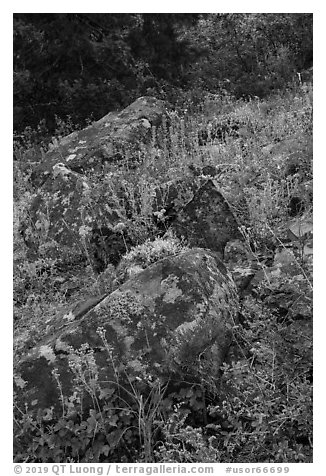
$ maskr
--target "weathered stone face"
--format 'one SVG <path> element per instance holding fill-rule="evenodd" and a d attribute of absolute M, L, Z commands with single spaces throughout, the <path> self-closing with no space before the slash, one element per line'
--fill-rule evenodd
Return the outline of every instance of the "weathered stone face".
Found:
<path fill-rule="evenodd" d="M 60 247 L 67 246 L 73 251 L 82 252 L 88 245 L 87 241 L 93 229 L 105 226 L 113 229 L 120 220 L 126 220 L 129 211 L 124 209 L 126 200 L 123 189 L 119 190 L 115 186 L 115 193 L 110 193 L 110 181 L 104 174 L 105 163 L 127 158 L 131 161 L 139 159 L 139 151 L 144 149 L 152 139 L 152 128 L 159 126 L 168 111 L 164 102 L 151 97 L 141 97 L 125 109 L 119 113 L 111 113 L 83 130 L 73 133 L 61 140 L 58 146 L 47 153 L 40 164 L 33 171 L 32 180 L 38 191 L 29 210 L 29 222 L 22 223 L 21 230 L 27 245 L 37 247 L 37 242 L 45 239 L 53 244 L 53 251 L 60 255 Z M 106 191 L 105 197 L 100 193 Z"/>
<path fill-rule="evenodd" d="M 219 369 L 231 345 L 232 331 L 237 319 L 238 301 L 236 288 L 225 267 L 213 252 L 196 248 L 162 260 L 142 271 L 105 298 L 78 320 L 73 313 L 66 317 L 66 324 L 55 334 L 47 337 L 22 359 L 17 370 L 16 385 L 20 406 L 27 402 L 31 408 L 44 409 L 53 406 L 59 412 L 61 407 L 61 392 L 68 397 L 73 393 L 75 386 L 73 366 L 80 348 L 86 345 L 88 350 L 83 359 L 90 354 L 94 356 L 99 373 L 99 378 L 105 387 L 114 390 L 118 383 L 128 387 L 128 382 L 135 378 L 144 383 L 159 379 L 162 383 L 173 382 L 180 388 L 186 383 L 199 382 L 208 386 L 219 377 Z M 60 392 L 53 371 L 58 372 L 61 388 Z"/>
<path fill-rule="evenodd" d="M 90 126 L 78 132 L 74 132 L 61 140 L 57 147 L 47 153 L 41 164 L 34 170 L 32 178 L 35 185 L 40 186 L 46 182 L 51 177 L 54 165 L 61 163 L 74 172 L 81 173 L 100 167 L 103 163 L 123 158 L 128 147 L 129 152 L 139 150 L 140 145 L 151 141 L 151 128 L 159 126 L 167 112 L 167 108 L 165 103 L 152 97 L 141 97 L 119 113 L 111 112 Z"/>
<path fill-rule="evenodd" d="M 208 180 L 197 192 L 192 199 L 179 213 L 176 219 L 173 223 L 172 228 L 178 236 L 184 237 L 191 246 L 206 248 L 218 253 L 222 258 L 224 253 L 224 249 L 227 242 L 234 239 L 242 239 L 236 220 L 230 209 L 228 204 L 222 195 L 215 186 L 212 180 Z"/>

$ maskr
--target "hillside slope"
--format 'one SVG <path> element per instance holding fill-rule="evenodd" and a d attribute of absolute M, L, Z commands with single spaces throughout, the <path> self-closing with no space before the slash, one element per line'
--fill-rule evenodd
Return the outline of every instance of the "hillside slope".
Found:
<path fill-rule="evenodd" d="M 85 200 L 90 208 L 108 193 L 108 182 L 120 220 L 115 226 L 123 248 L 123 257 L 116 262 L 105 261 L 104 269 L 94 269 L 89 249 L 65 249 L 60 258 L 55 254 L 46 213 L 42 219 L 31 225 L 31 204 L 42 190 L 29 179 L 45 157 L 26 144 L 16 150 L 14 202 L 15 365 L 19 366 L 25 355 L 56 327 L 62 316 L 84 317 L 101 299 L 155 263 L 188 247 L 190 243 L 171 232 L 165 233 L 173 219 L 162 202 L 155 210 L 150 199 L 164 186 L 172 184 L 178 191 L 176 202 L 183 211 L 193 202 L 202 186 L 211 182 L 225 200 L 238 226 L 238 235 L 228 239 L 222 253 L 225 264 L 237 285 L 240 301 L 239 320 L 232 329 L 233 344 L 225 361 L 217 384 L 204 392 L 202 384 L 179 389 L 169 394 L 153 381 L 146 401 L 136 391 L 131 406 L 117 414 L 110 407 L 110 396 L 96 377 L 96 368 L 82 367 L 76 392 L 87 392 L 92 383 L 93 407 L 86 416 L 82 413 L 79 396 L 64 395 L 63 418 L 53 420 L 51 408 L 37 414 L 34 408 L 15 410 L 15 460 L 28 462 L 69 461 L 97 462 L 114 461 L 139 462 L 312 462 L 312 111 L 312 84 L 304 82 L 266 99 L 236 100 L 227 95 L 207 95 L 206 100 L 190 115 L 187 105 L 169 113 L 167 120 L 153 130 L 149 146 L 139 153 L 137 164 L 131 167 L 129 158 L 107 164 L 97 172 Z M 77 363 L 88 362 L 89 352 L 82 347 L 72 353 Z M 132 205 L 128 213 L 121 204 L 121 189 Z M 135 430 L 131 427 L 131 413 L 142 423 Z M 89 231 L 86 225 L 80 235 L 86 240 Z M 123 241 L 125 226 L 131 241 Z M 49 148 L 56 148 L 58 137 Z M 172 303 L 176 296 L 168 294 Z"/>

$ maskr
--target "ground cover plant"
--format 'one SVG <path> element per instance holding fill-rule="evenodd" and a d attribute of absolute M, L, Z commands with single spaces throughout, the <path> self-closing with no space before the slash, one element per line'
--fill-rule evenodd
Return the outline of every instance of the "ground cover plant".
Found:
<path fill-rule="evenodd" d="M 75 391 L 70 395 L 63 394 L 60 374 L 54 374 L 61 394 L 62 417 L 54 420 L 52 408 L 37 412 L 30 408 L 23 408 L 14 402 L 14 457 L 16 462 L 162 462 L 185 463 L 222 462 L 243 463 L 266 462 L 275 463 L 312 462 L 312 207 L 312 83 L 294 74 L 285 81 L 286 72 L 282 68 L 291 52 L 291 44 L 285 52 L 279 44 L 272 55 L 258 62 L 261 71 L 267 64 L 271 75 L 276 62 L 278 69 L 278 91 L 268 87 L 261 98 L 255 93 L 239 97 L 239 80 L 233 82 L 233 90 L 221 89 L 213 92 L 197 85 L 191 90 L 174 83 L 169 96 L 178 96 L 166 122 L 152 132 L 151 145 L 139 153 L 137 167 L 131 167 L 128 158 L 95 173 L 79 205 L 85 216 L 91 215 L 99 196 L 114 204 L 121 219 L 114 227 L 123 237 L 123 257 L 117 267 L 107 262 L 101 272 L 95 272 L 87 242 L 91 230 L 86 226 L 80 229 L 80 237 L 85 246 L 77 250 L 62 249 L 62 260 L 53 253 L 54 245 L 48 234 L 50 224 L 46 216 L 35 225 L 29 219 L 30 205 L 39 191 L 30 179 L 35 165 L 44 159 L 44 154 L 76 127 L 68 117 L 55 118 L 56 124 L 51 131 L 43 122 L 37 127 L 21 130 L 16 136 L 14 146 L 14 369 L 26 351 L 33 348 L 55 323 L 56 315 L 72 312 L 89 297 L 111 293 L 131 277 L 167 256 L 173 256 L 188 249 L 188 244 L 169 232 L 169 217 L 164 192 L 157 207 L 152 200 L 158 188 L 180 179 L 177 200 L 181 207 L 191 199 L 193 182 L 197 186 L 211 178 L 228 202 L 239 224 L 243 240 L 225 254 L 225 262 L 239 286 L 240 304 L 239 322 L 233 332 L 233 346 L 222 368 L 220 381 L 208 389 L 203 385 L 195 384 L 174 392 L 156 381 L 139 382 L 131 373 L 128 377 L 131 390 L 121 387 L 121 399 L 112 396 L 102 384 L 92 349 L 85 345 L 69 351 L 69 367 L 74 377 Z M 230 25 L 235 23 L 237 31 L 247 31 L 249 19 L 244 14 L 243 22 L 237 23 L 238 17 L 224 18 L 223 35 L 230 31 Z M 103 329 L 97 328 L 97 332 L 102 342 L 108 361 L 112 362 L 112 350 Z M 203 32 L 211 30 L 218 19 L 201 19 Z M 81 402 L 86 393 L 92 402 L 91 409 L 86 415 Z M 27 20 L 21 16 L 17 35 L 29 34 L 22 27 Z M 246 61 L 253 57 L 252 50 L 239 52 Z M 280 39 L 272 29 L 277 27 L 275 17 L 269 27 L 279 43 Z M 124 209 L 121 195 L 128 197 L 129 210 Z M 198 65 L 205 70 L 210 67 L 202 58 Z M 192 25 L 183 35 L 194 35 Z M 25 88 L 27 79 L 24 75 L 19 79 Z M 260 51 L 259 34 L 254 47 Z M 121 404 L 124 397 L 128 396 L 128 406 Z M 151 62 L 155 67 L 155 56 L 152 50 Z M 77 84 L 71 99 L 77 98 Z M 234 251 L 240 246 L 242 257 Z M 35 247 L 27 246 L 26 241 L 33 242 Z M 33 38 L 38 33 L 34 23 Z M 298 33 L 297 46 L 302 42 Z"/>

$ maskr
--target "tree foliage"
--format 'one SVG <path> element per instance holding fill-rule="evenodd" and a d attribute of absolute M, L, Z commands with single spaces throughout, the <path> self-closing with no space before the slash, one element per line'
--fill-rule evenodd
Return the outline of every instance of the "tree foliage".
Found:
<path fill-rule="evenodd" d="M 304 70 L 312 66 L 312 14 L 262 14 L 258 13 L 250 14 L 240 14 L 213 14 L 202 17 L 197 27 L 186 32 L 186 37 L 192 37 L 193 41 L 204 53 L 189 71 L 189 81 L 214 92 L 218 86 L 224 88 L 238 96 L 265 96 L 273 90 L 280 88 L 299 71 Z"/>
<path fill-rule="evenodd" d="M 151 13 L 131 14 L 37 13 L 37 14 L 14 14 L 14 128 L 22 131 L 27 125 L 34 128 L 44 119 L 49 130 L 55 130 L 55 116 L 64 119 L 70 115 L 74 124 L 85 123 L 85 119 L 98 119 L 111 110 L 126 106 L 139 95 L 150 94 L 169 99 L 174 88 L 185 90 L 207 90 L 214 93 L 223 88 L 238 96 L 264 96 L 274 90 L 281 87 L 298 72 L 312 66 L 312 14 L 195 14 Z"/>
<path fill-rule="evenodd" d="M 197 18 L 194 14 L 106 14 L 52 13 L 50 14 L 14 14 L 14 120 L 16 128 L 21 129 L 27 125 L 34 126 L 45 118 L 51 130 L 54 126 L 54 116 L 65 117 L 70 114 L 74 122 L 83 121 L 87 118 L 98 118 L 104 115 L 110 110 L 126 105 L 162 78 L 173 82 L 178 76 L 181 68 L 187 57 L 187 48 L 186 41 L 179 41 L 176 34 L 176 25 L 191 23 Z"/>

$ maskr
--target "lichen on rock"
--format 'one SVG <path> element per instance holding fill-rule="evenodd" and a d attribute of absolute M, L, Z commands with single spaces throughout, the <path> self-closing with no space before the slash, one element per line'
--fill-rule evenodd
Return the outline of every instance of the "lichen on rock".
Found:
<path fill-rule="evenodd" d="M 62 390 L 69 396 L 75 389 L 74 376 L 71 367 L 71 355 L 86 347 L 92 354 L 99 373 L 98 378 L 110 388 L 115 379 L 119 378 L 119 383 L 128 386 L 129 379 L 138 377 L 143 383 L 148 378 L 165 382 L 172 382 L 181 387 L 187 382 L 197 383 L 218 380 L 219 369 L 229 349 L 232 339 L 232 330 L 237 321 L 238 299 L 234 283 L 217 255 L 207 250 L 194 248 L 163 259 L 153 264 L 123 284 L 78 319 L 64 322 L 57 335 L 47 337 L 21 360 L 17 370 L 20 381 L 27 381 L 23 395 L 17 387 L 20 399 L 29 403 L 37 397 L 39 407 L 48 408 L 54 405 L 58 412 L 61 406 L 57 380 L 53 375 L 54 369 L 62 381 Z M 103 330 L 99 335 L 98 328 Z"/>

